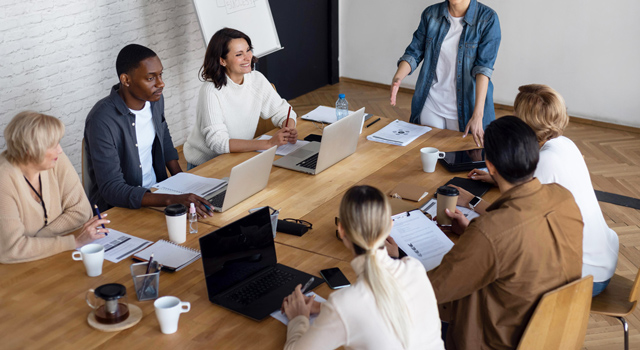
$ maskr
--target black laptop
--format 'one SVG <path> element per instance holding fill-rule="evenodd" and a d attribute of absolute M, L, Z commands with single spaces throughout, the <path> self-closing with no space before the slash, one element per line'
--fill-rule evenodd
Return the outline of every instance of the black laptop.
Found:
<path fill-rule="evenodd" d="M 484 149 L 474 149 L 472 150 L 467 150 L 450 152 L 446 152 L 444 158 L 438 161 L 449 171 L 452 172 L 469 171 L 475 168 L 482 168 L 486 167 L 484 155 Z"/>
<path fill-rule="evenodd" d="M 310 290 L 323 283 L 323 279 L 277 263 L 269 209 L 266 207 L 200 238 L 200 246 L 208 294 L 211 302 L 256 320 L 261 320 L 280 308 L 284 297 L 290 294 L 298 284 L 305 285 L 311 277 L 315 278 Z"/>

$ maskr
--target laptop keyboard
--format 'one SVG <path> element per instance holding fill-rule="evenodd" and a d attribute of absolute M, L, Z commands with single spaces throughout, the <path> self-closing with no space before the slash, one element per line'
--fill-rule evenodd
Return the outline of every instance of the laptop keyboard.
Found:
<path fill-rule="evenodd" d="M 312 156 L 307 158 L 300 162 L 295 165 L 303 167 L 314 170 L 316 167 L 319 153 L 317 153 Z"/>
<path fill-rule="evenodd" d="M 248 305 L 259 298 L 278 288 L 293 279 L 294 275 L 288 272 L 275 268 L 269 272 L 237 290 L 229 294 L 228 298 L 242 305 Z"/>
<path fill-rule="evenodd" d="M 225 196 L 227 191 L 225 190 L 216 195 L 210 199 L 209 200 L 210 203 L 216 208 L 222 208 L 224 201 Z"/>

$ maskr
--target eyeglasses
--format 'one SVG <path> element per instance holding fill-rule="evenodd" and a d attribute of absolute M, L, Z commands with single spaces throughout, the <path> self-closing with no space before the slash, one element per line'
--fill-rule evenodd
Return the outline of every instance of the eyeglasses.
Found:
<path fill-rule="evenodd" d="M 284 221 L 298 224 L 303 225 L 308 229 L 312 229 L 312 224 L 309 222 L 305 220 L 289 218 L 285 218 Z"/>

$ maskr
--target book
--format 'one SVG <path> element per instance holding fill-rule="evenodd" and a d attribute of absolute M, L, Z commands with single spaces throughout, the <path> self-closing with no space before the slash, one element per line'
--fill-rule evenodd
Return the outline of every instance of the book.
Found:
<path fill-rule="evenodd" d="M 154 254 L 154 260 L 163 265 L 163 268 L 172 271 L 178 271 L 195 261 L 201 258 L 201 252 L 198 250 L 185 247 L 166 240 L 159 240 L 154 244 L 135 254 L 134 258 L 141 261 L 148 261 L 151 254 Z"/>
<path fill-rule="evenodd" d="M 389 192 L 388 195 L 393 198 L 403 199 L 412 201 L 419 202 L 428 195 L 428 191 L 423 187 L 418 185 L 414 185 L 405 183 L 399 183 L 396 187 Z"/>
<path fill-rule="evenodd" d="M 172 176 L 165 180 L 152 186 L 152 188 L 157 190 L 153 193 L 164 194 L 184 194 L 193 193 L 201 197 L 208 198 L 213 193 L 227 184 L 227 182 L 223 180 L 212 178 L 208 178 L 185 172 L 181 172 L 173 176 Z"/>
<path fill-rule="evenodd" d="M 406 146 L 422 135 L 432 130 L 432 128 L 409 123 L 397 119 L 383 128 L 372 134 L 366 137 L 368 140 L 388 144 L 402 146 Z"/>

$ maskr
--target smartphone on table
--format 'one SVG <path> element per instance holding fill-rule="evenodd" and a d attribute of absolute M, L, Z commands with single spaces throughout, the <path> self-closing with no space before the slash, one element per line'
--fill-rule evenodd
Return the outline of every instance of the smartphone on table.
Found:
<path fill-rule="evenodd" d="M 321 276 L 322 276 L 331 289 L 338 289 L 350 286 L 350 282 L 348 280 L 344 275 L 339 268 L 332 268 L 326 269 L 320 271 Z"/>

